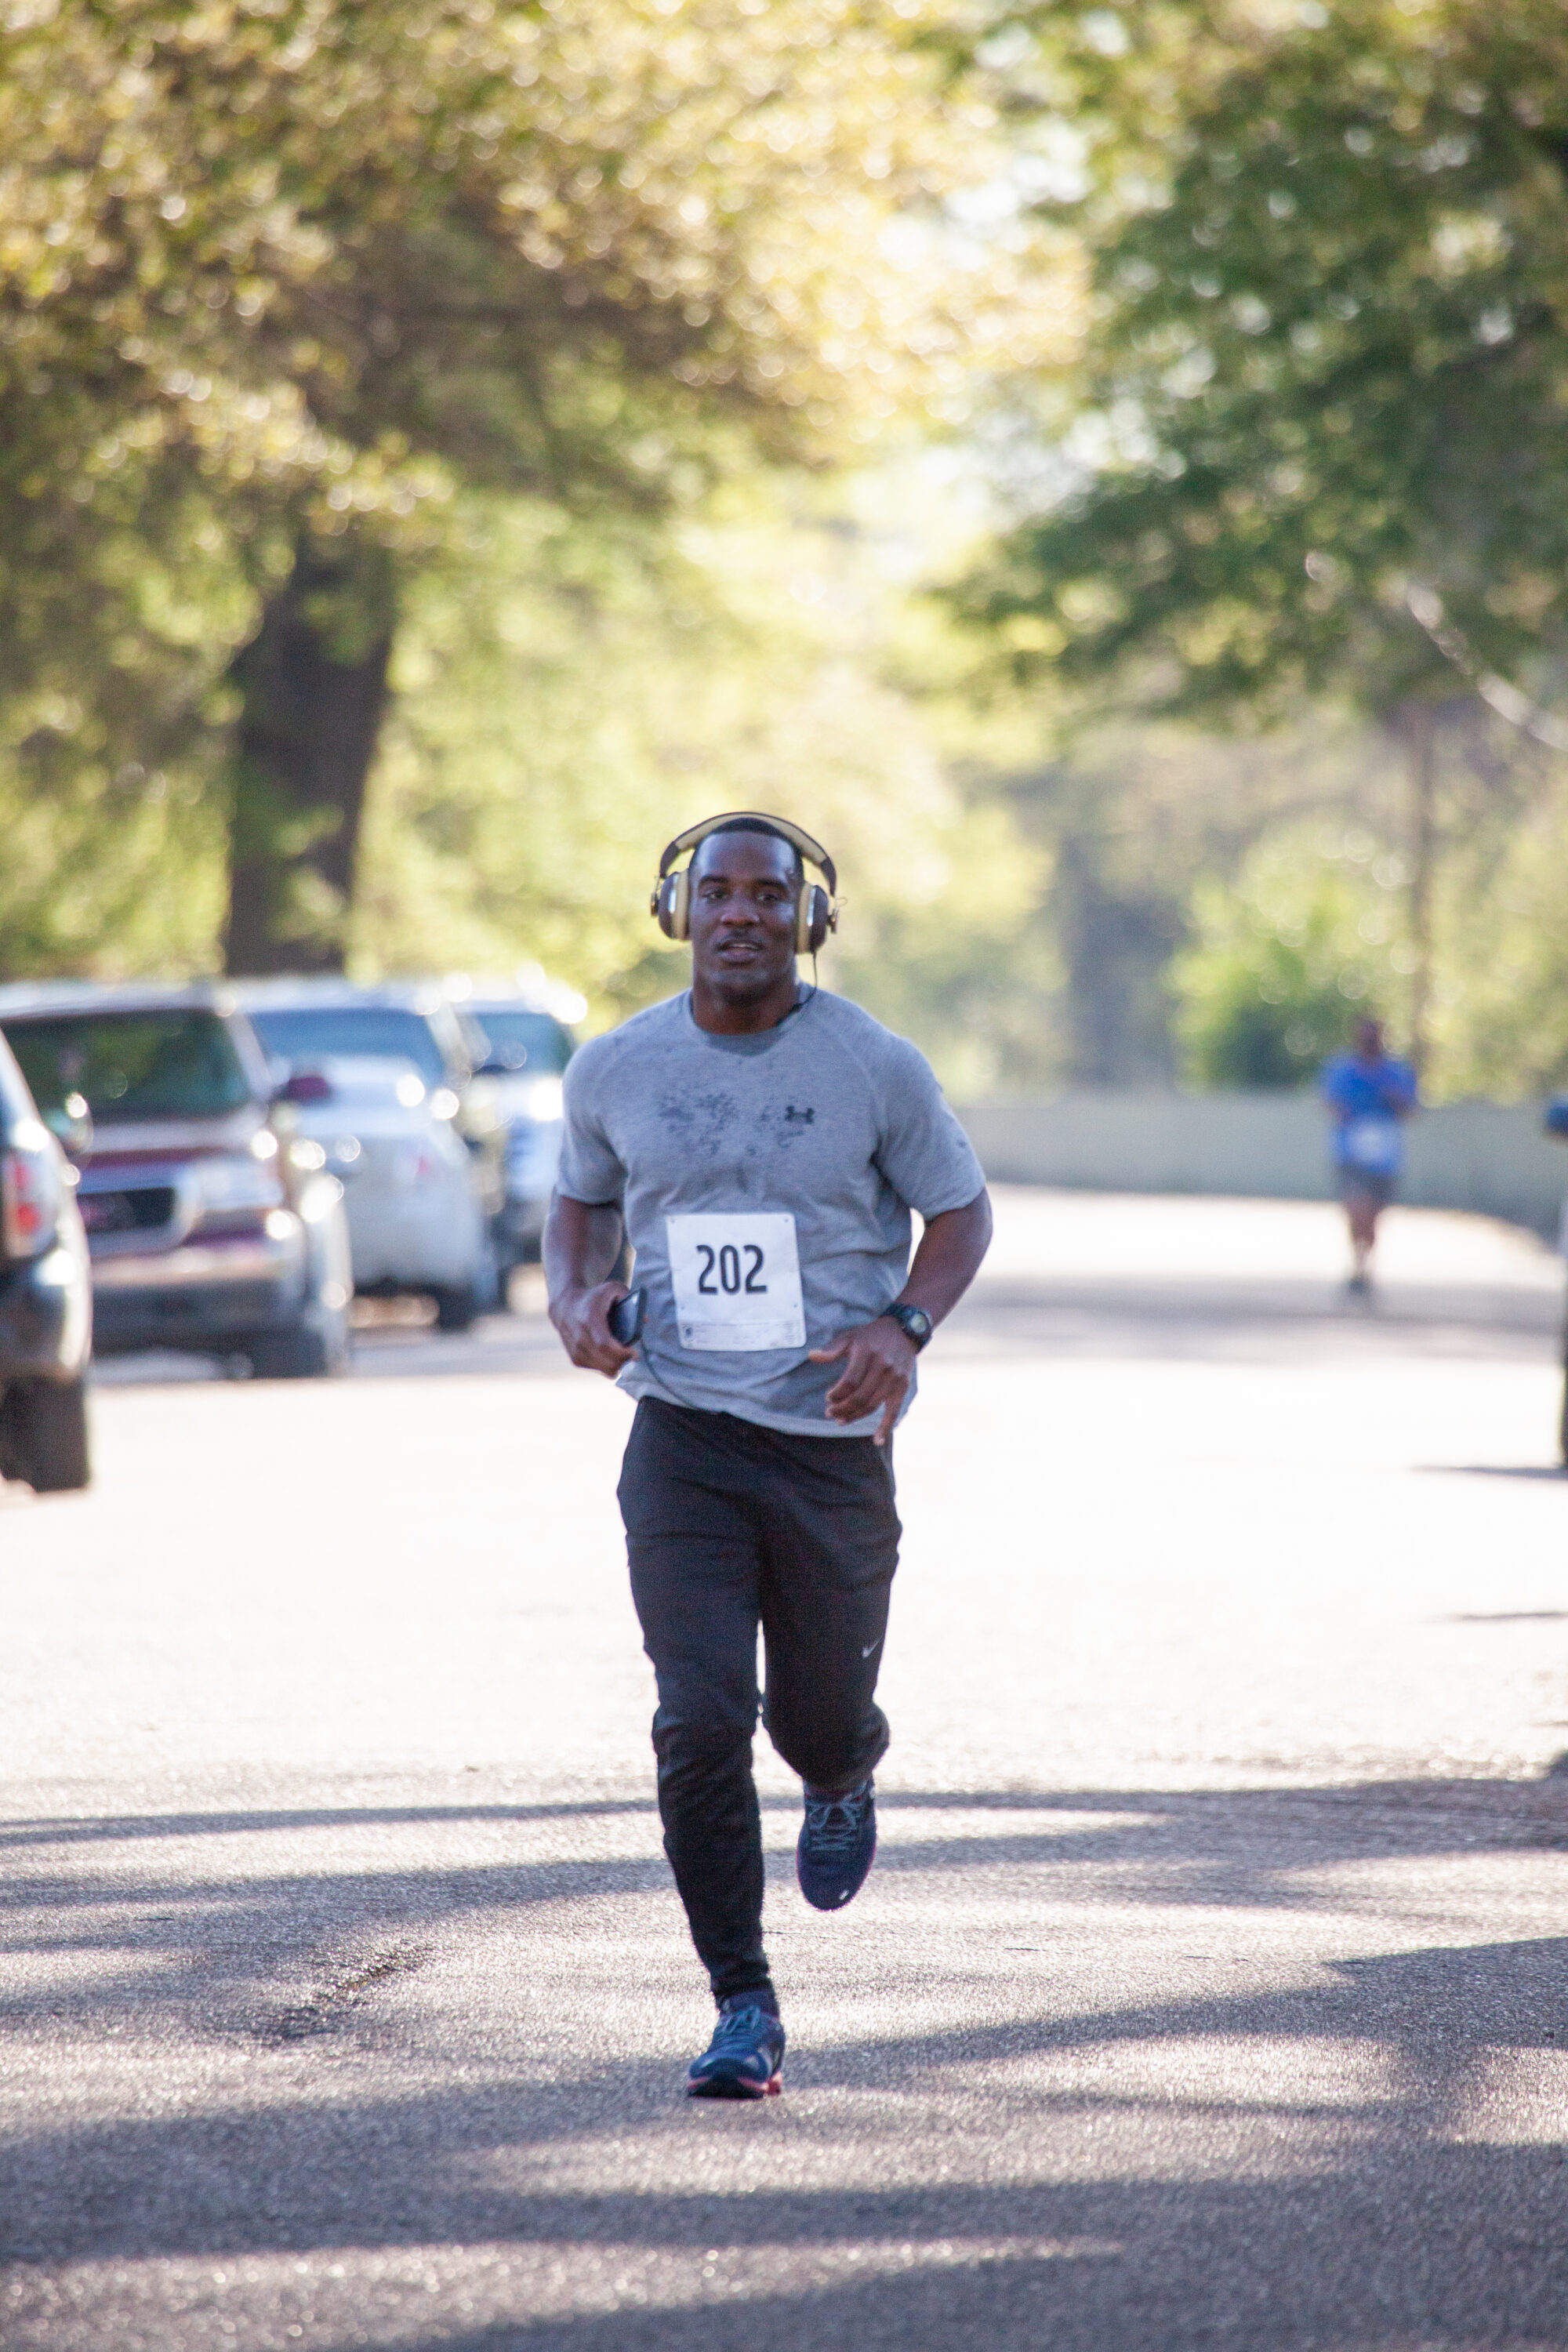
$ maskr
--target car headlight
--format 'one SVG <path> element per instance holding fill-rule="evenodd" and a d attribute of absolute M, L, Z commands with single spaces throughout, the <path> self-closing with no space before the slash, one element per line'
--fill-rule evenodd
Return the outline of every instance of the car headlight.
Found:
<path fill-rule="evenodd" d="M 515 1098 L 518 1115 L 536 1124 L 546 1124 L 560 1120 L 563 1115 L 563 1081 L 559 1076 L 542 1075 L 523 1082 Z"/>

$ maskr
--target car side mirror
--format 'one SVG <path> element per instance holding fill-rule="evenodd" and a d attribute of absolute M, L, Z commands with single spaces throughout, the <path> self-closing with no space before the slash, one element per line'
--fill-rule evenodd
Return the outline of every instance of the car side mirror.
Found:
<path fill-rule="evenodd" d="M 319 1071 L 303 1070 L 295 1072 L 274 1091 L 273 1099 L 275 1103 L 318 1104 L 334 1099 L 334 1090 L 328 1079 Z"/>

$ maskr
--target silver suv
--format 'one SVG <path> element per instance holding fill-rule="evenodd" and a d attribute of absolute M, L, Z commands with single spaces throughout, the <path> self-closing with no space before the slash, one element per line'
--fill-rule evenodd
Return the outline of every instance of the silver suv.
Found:
<path fill-rule="evenodd" d="M 99 1352 L 163 1347 L 247 1358 L 258 1376 L 305 1377 L 338 1372 L 346 1363 L 352 1277 L 341 1186 L 324 1169 L 319 1146 L 294 1144 L 288 1105 L 274 1106 L 267 1062 L 227 990 L 218 984 L 111 986 L 66 982 L 0 988 L 0 1024 L 46 1120 L 78 1101 L 89 1123 L 74 1154 L 80 1172 L 76 1193 L 90 1251 Z"/>

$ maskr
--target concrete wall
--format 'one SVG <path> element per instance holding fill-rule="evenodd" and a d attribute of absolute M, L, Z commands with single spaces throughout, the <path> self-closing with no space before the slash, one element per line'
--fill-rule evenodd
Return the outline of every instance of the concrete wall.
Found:
<path fill-rule="evenodd" d="M 1335 1190 L 1322 1113 L 1314 1097 L 1262 1093 L 1190 1097 L 1155 1090 L 1083 1090 L 1045 1101 L 956 1106 L 989 1177 L 1005 1181 L 1130 1192 L 1187 1192 L 1301 1199 L 1331 1199 Z M 1568 1147 L 1542 1135 L 1541 1108 L 1468 1102 L 1427 1111 L 1412 1123 L 1400 1198 L 1412 1205 L 1479 1212 L 1555 1235 L 1568 1183 Z"/>

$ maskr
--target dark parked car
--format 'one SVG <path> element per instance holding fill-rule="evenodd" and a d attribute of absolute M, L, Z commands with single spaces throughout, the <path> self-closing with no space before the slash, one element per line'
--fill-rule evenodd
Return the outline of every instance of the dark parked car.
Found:
<path fill-rule="evenodd" d="M 320 1145 L 292 1140 L 288 1105 L 274 1106 L 268 1062 L 229 992 L 218 986 L 163 987 L 60 982 L 0 989 L 0 1024 L 46 1120 L 80 1101 L 91 1124 L 78 1148 L 78 1200 L 92 1260 L 96 1339 L 100 1353 L 160 1347 L 247 1357 L 258 1376 L 305 1377 L 338 1371 L 346 1360 L 351 1274 L 342 1186 L 326 1171 Z"/>
<path fill-rule="evenodd" d="M 73 1194 L 73 1174 L 57 1138 L 43 1122 L 14 1056 L 0 1038 L 0 1475 L 45 1492 L 83 1488 L 90 1478 L 85 1376 L 91 1343 L 92 1307 L 87 1242 Z M 61 1106 L 63 1122 L 74 1132 L 86 1108 L 79 1100 Z"/>

